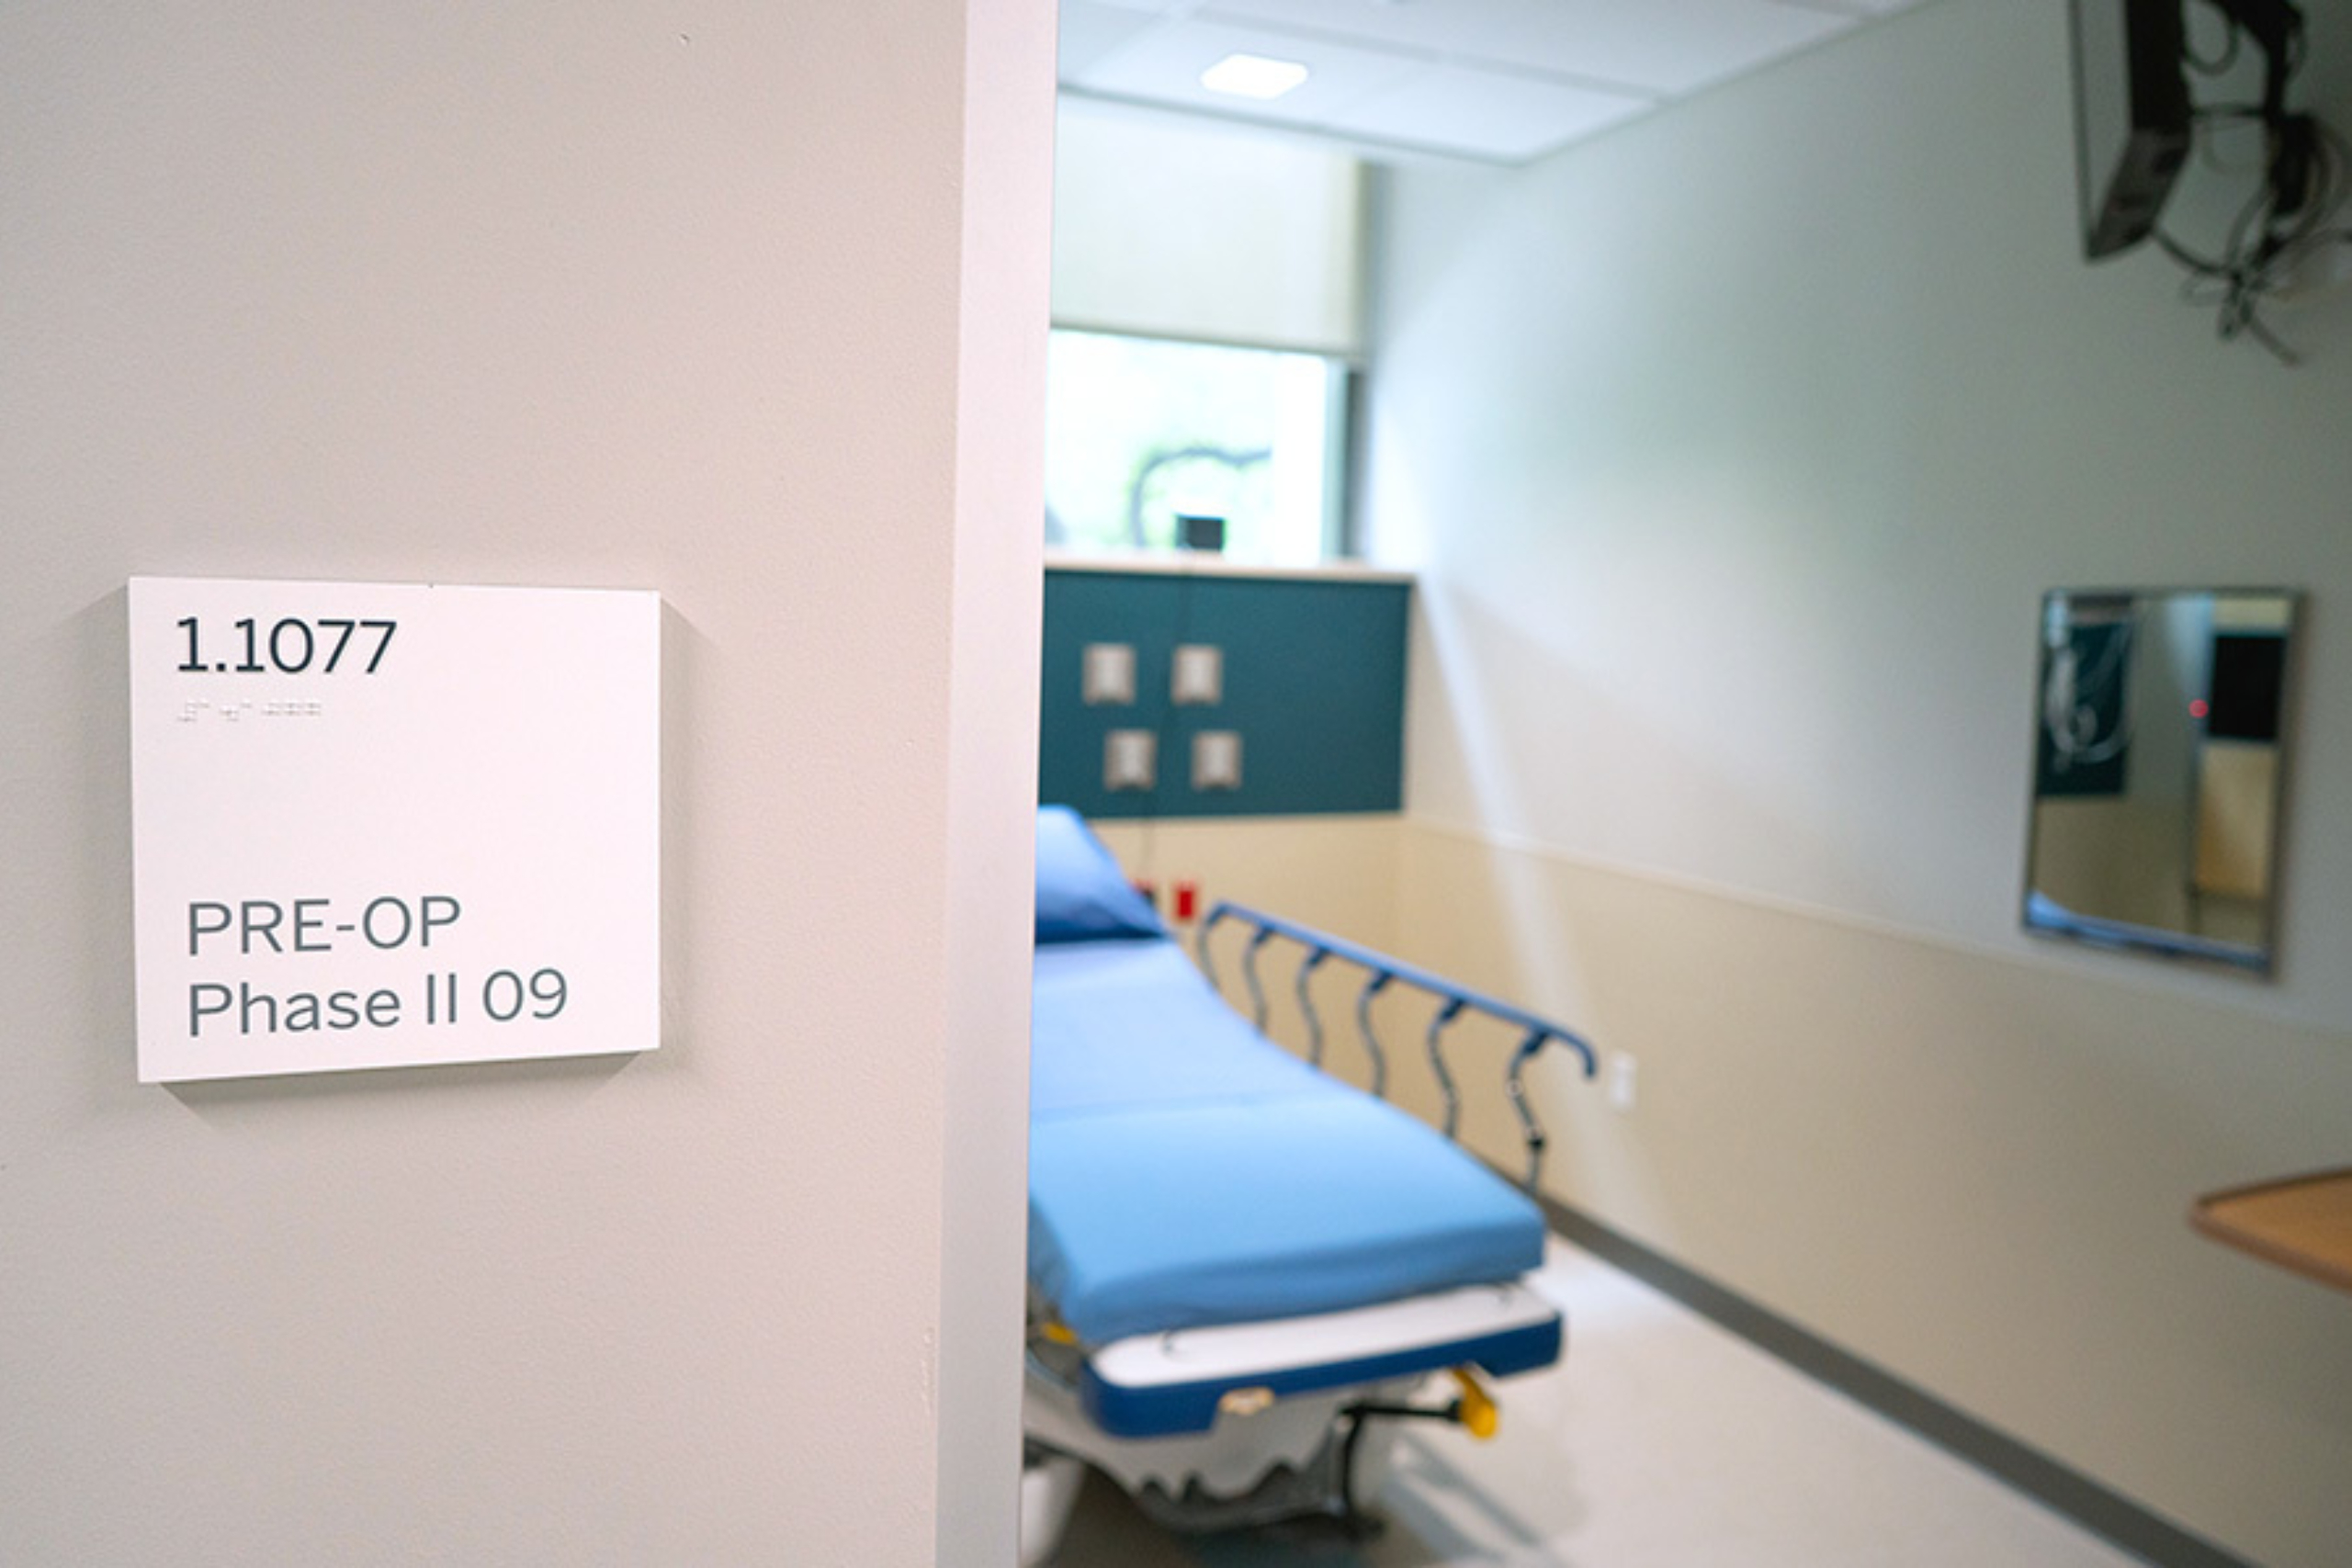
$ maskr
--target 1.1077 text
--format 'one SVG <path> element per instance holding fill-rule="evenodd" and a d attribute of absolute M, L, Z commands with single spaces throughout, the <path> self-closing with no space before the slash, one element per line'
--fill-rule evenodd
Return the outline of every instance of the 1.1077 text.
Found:
<path fill-rule="evenodd" d="M 186 637 L 186 656 L 175 669 L 187 673 L 301 673 L 314 669 L 322 673 L 334 673 L 349 655 L 354 666 L 365 656 L 359 673 L 377 673 L 398 626 L 393 620 L 283 617 L 266 626 L 252 616 L 234 620 L 230 637 L 214 640 L 209 650 L 198 617 L 187 616 L 175 622 Z"/>

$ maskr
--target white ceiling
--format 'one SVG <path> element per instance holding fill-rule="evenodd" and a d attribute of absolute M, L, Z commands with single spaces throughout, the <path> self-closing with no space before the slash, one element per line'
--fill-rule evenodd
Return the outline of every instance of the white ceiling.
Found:
<path fill-rule="evenodd" d="M 1518 164 L 1570 141 L 1737 75 L 1919 0 L 1062 0 L 1059 78 L 1068 97 L 1151 107 L 1339 137 L 1376 154 L 1385 149 Z M 1304 86 L 1264 104 L 1210 93 L 1198 83 L 1204 69 L 1234 51 L 1305 63 L 1312 73 Z"/>

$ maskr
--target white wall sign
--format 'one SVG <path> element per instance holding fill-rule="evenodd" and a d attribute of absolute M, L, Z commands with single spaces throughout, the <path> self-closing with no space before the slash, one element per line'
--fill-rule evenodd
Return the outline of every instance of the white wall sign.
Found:
<path fill-rule="evenodd" d="M 135 578 L 129 588 L 138 1065 L 142 1083 L 639 1051 L 659 1045 L 659 598 L 654 592 Z"/>

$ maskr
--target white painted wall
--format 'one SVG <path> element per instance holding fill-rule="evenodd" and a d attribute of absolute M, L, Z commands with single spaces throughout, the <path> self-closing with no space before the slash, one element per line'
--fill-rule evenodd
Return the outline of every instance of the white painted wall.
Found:
<path fill-rule="evenodd" d="M 2352 593 L 2352 291 L 2275 318 L 2309 363 L 2288 370 L 2249 344 L 2224 344 L 2153 253 L 2093 269 L 2077 259 L 2064 7 L 2031 0 L 1941 0 L 1521 172 L 1398 172 L 1379 230 L 1368 512 L 1377 558 L 1420 573 L 1398 931 L 1408 953 L 1560 1014 L 1641 1060 L 1641 1102 L 1623 1117 L 1565 1077 L 1549 1080 L 1558 1194 L 2256 1562 L 2318 1568 L 2352 1540 L 2352 1339 L 2342 1297 L 2193 1236 L 2183 1216 L 2199 1191 L 2352 1159 L 2352 678 L 2338 613 Z M 2272 984 L 2041 943 L 2018 932 L 2037 597 L 2051 585 L 2297 585 L 2310 592 L 2280 972 Z M 2352 4 L 2314 0 L 2306 102 L 2352 126 Z"/>
<path fill-rule="evenodd" d="M 1415 805 L 1422 815 L 2013 952 L 2026 760 L 2009 736 L 2030 726 L 2035 599 L 2053 584 L 2285 581 L 2324 593 L 2352 567 L 2352 448 L 2339 428 L 2352 374 L 2352 291 L 2277 318 L 2312 362 L 2288 372 L 2250 344 L 2217 345 L 2211 313 L 2177 302 L 2178 274 L 2152 251 L 2096 269 L 2076 259 L 2064 20 L 2034 7 L 1938 6 L 1519 175 L 1401 174 L 1387 247 L 1371 520 L 1384 558 L 1442 573 L 1428 623 L 1453 701 L 1425 707 Z M 2312 1021 L 2352 1019 L 2352 973 L 2326 961 L 2352 852 L 2312 827 L 2352 811 L 2343 691 L 2308 682 L 2287 974 L 2248 1005 Z M 2352 121 L 2352 26 L 2327 5 L 2315 9 L 2312 96 Z M 1519 677 L 1520 649 L 1553 652 L 1566 686 Z M 2325 600 L 2315 609 L 2311 667 L 2331 667 Z M 1611 765 L 1591 765 L 1594 722 L 1605 722 Z M 1956 56 L 1925 67 L 1938 28 Z M 1479 753 L 1506 736 L 1512 765 Z"/>
<path fill-rule="evenodd" d="M 1052 5 L 1019 0 L 967 6 L 954 568 L 947 719 L 944 1012 L 933 1021 L 944 1033 L 940 1371 L 935 1563 L 1002 1565 L 1018 1560 L 1019 1437 L 1026 1295 L 1029 978 L 1035 924 L 1033 832 L 1037 788 L 1046 345 L 1048 300 L 1056 12 Z"/>
<path fill-rule="evenodd" d="M 1025 997 L 1027 783 L 1034 765 L 1037 480 L 1051 120 L 1050 8 L 1030 0 L 896 0 L 847 9 L 763 6 L 9 8 L 0 15 L 0 983 L 8 998 L 0 1122 L 0 1561 L 36 1567 L 101 1562 L 1006 1562 L 1013 1536 Z M 647 586 L 665 595 L 665 1048 L 628 1058 L 141 1089 L 132 1078 L 123 580 L 133 573 Z"/>

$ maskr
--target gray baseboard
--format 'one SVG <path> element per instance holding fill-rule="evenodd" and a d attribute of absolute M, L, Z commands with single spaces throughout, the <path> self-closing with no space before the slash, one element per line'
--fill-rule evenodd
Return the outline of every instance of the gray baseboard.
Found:
<path fill-rule="evenodd" d="M 2165 1519 L 2064 1464 L 1571 1207 L 1545 1197 L 1538 1199 L 1554 1233 L 1666 1294 L 1796 1370 L 1827 1385 L 2158 1568 L 2256 1568 L 2245 1560 Z"/>

